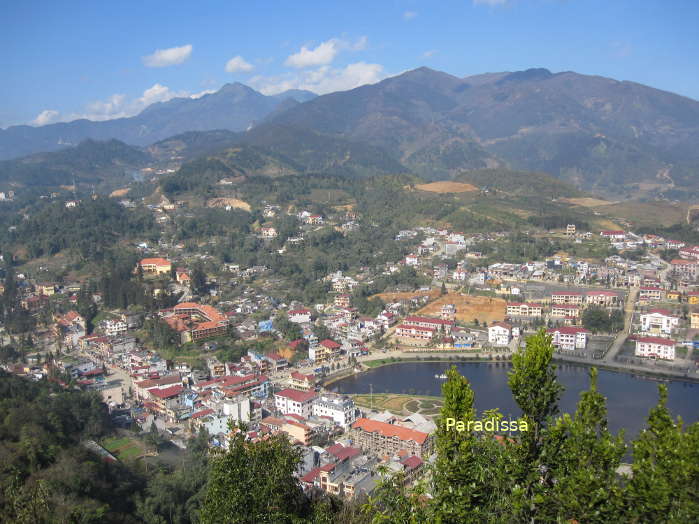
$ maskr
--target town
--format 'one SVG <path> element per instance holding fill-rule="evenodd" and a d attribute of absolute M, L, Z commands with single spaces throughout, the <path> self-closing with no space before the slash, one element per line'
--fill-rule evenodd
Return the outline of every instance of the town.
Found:
<path fill-rule="evenodd" d="M 88 280 L 47 280 L 45 268 L 16 273 L 7 269 L 1 292 L 15 296 L 29 330 L 20 335 L 26 355 L 3 354 L 3 366 L 8 372 L 38 380 L 45 378 L 100 393 L 113 418 L 128 436 L 133 429 L 158 432 L 177 446 L 185 448 L 187 439 L 205 430 L 211 446 L 227 450 L 231 437 L 241 430 L 251 442 L 281 432 L 304 453 L 296 475 L 302 486 L 350 499 L 375 487 L 380 466 L 405 473 L 406 482 L 415 482 L 434 450 L 434 415 L 410 411 L 404 404 L 391 410 L 373 409 L 373 403 L 337 391 L 334 382 L 379 365 L 414 359 L 506 361 L 523 346 L 525 337 L 543 328 L 552 338 L 557 360 L 595 365 L 632 372 L 699 380 L 699 247 L 654 235 L 621 230 L 579 231 L 574 223 L 564 228 L 530 233 L 533 241 L 557 240 L 592 251 L 615 253 L 597 258 L 560 253 L 515 263 L 497 259 L 499 247 L 511 240 L 512 232 L 469 234 L 427 226 L 400 230 L 393 240 L 402 257 L 379 264 L 317 274 L 318 300 L 283 300 L 284 279 L 268 266 L 216 259 L 214 245 L 200 249 L 163 240 L 133 242 L 139 258 L 122 279 L 148 291 L 151 308 L 135 305 L 117 307 L 115 282 L 96 286 Z M 305 244 L 314 232 L 327 229 L 342 237 L 368 225 L 360 214 L 350 209 L 324 214 L 291 206 L 264 204 L 258 211 L 263 220 L 248 235 L 260 249 L 283 259 Z M 186 206 L 163 197 L 160 204 L 146 206 L 165 236 L 177 216 L 189 213 Z M 65 209 L 80 208 L 90 200 L 65 200 Z M 4 344 L 19 342 L 9 328 L 3 332 Z M 380 279 L 389 284 L 374 294 L 365 294 Z M 120 206 L 128 210 L 144 204 L 122 199 Z M 234 212 L 235 202 L 222 203 L 221 211 Z M 105 452 L 118 458 L 119 450 L 105 445 Z"/>

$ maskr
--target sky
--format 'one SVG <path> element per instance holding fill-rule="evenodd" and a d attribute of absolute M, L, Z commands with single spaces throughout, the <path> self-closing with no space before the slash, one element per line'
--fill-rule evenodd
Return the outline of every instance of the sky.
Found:
<path fill-rule="evenodd" d="M 99 120 L 135 115 L 151 103 L 182 96 L 197 97 L 230 82 L 241 82 L 269 95 L 291 88 L 309 89 L 319 94 L 349 89 L 425 65 L 460 77 L 487 72 L 514 71 L 543 66 L 553 72 L 570 71 L 638 82 L 699 100 L 699 2 L 695 0 L 397 0 L 312 1 L 308 0 L 205 1 L 153 0 L 86 1 L 25 0 L 0 3 L 0 68 L 5 82 L 0 82 L 0 128 L 18 124 L 41 125 L 80 118 Z"/>

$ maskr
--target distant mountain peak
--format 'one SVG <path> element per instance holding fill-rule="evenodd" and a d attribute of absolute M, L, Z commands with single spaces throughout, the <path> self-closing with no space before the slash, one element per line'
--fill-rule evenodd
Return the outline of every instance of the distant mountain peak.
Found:
<path fill-rule="evenodd" d="M 511 82 L 520 82 L 533 81 L 546 80 L 554 76 L 551 71 L 545 68 L 532 68 L 525 70 L 511 73 L 498 80 L 497 83 L 500 84 Z"/>

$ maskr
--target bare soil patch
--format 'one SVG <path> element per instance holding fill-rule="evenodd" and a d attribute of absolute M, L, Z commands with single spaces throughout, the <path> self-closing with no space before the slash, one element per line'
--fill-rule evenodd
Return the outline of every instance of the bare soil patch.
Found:
<path fill-rule="evenodd" d="M 440 315 L 441 307 L 446 304 L 454 304 L 456 307 L 456 319 L 461 322 L 468 323 L 478 318 L 479 322 L 485 321 L 489 323 L 495 321 L 500 321 L 504 320 L 506 313 L 506 301 L 499 298 L 495 298 L 462 294 L 460 293 L 448 293 L 427 305 L 418 311 L 419 315 L 431 316 L 436 317 Z"/>
<path fill-rule="evenodd" d="M 574 205 L 585 207 L 596 207 L 616 204 L 617 202 L 603 200 L 594 198 L 586 197 L 582 197 L 578 198 L 563 198 L 560 200 L 570 203 Z"/>
<path fill-rule="evenodd" d="M 478 188 L 472 184 L 466 183 L 447 181 L 439 181 L 425 184 L 421 184 L 414 186 L 419 190 L 438 193 L 456 193 L 473 192 L 478 191 Z"/>
<path fill-rule="evenodd" d="M 206 204 L 207 207 L 223 207 L 230 206 L 234 208 L 241 209 L 249 212 L 251 210 L 251 206 L 247 202 L 234 198 L 222 198 L 217 198 L 209 199 Z"/>
<path fill-rule="evenodd" d="M 130 188 L 121 188 L 123 189 L 118 189 L 111 192 L 109 196 L 113 198 L 116 198 L 125 196 L 130 190 Z"/>

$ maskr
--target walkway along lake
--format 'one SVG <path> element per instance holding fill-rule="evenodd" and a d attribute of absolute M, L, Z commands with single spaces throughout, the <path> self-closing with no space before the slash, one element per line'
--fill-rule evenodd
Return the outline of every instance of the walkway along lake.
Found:
<path fill-rule="evenodd" d="M 434 377 L 444 373 L 453 363 L 439 362 L 416 363 L 408 362 L 383 366 L 335 382 L 330 386 L 331 390 L 343 393 L 370 393 L 370 385 L 375 393 L 390 393 L 441 396 L 441 385 L 445 381 Z M 627 439 L 635 437 L 644 425 L 649 411 L 658 401 L 658 380 L 600 369 L 598 377 L 598 390 L 607 397 L 608 420 L 610 430 L 615 433 L 625 427 Z M 520 413 L 507 384 L 507 374 L 511 367 L 509 363 L 479 363 L 461 362 L 455 364 L 461 374 L 469 380 L 475 393 L 475 404 L 479 413 L 488 409 L 498 408 L 505 416 L 517 417 Z M 681 416 L 685 423 L 692 423 L 699 420 L 699 384 L 679 381 L 663 380 L 668 387 L 668 406 L 673 416 Z M 557 363 L 558 380 L 565 388 L 559 403 L 560 411 L 573 414 L 581 392 L 589 389 L 589 367 L 578 365 Z"/>

